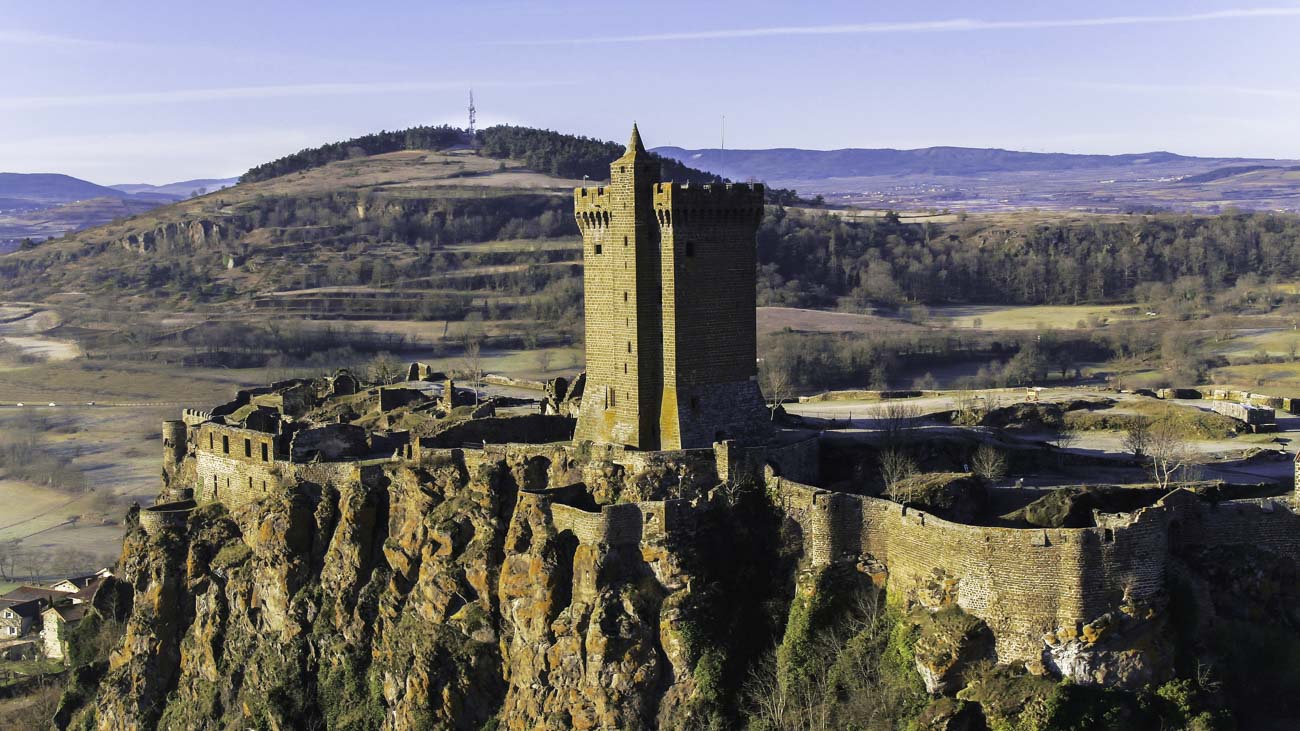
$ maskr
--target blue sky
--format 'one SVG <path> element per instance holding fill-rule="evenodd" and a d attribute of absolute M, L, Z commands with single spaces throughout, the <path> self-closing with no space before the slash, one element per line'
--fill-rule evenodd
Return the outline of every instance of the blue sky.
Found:
<path fill-rule="evenodd" d="M 913 147 L 953 145 L 1048 151 L 1115 153 L 1162 149 L 1196 155 L 1300 158 L 1300 2 L 1010 2 L 677 2 L 383 2 L 106 2 L 70 0 L 39 3 L 0 0 L 0 171 L 68 173 L 105 184 L 236 175 L 252 165 L 312 145 L 371 131 L 428 123 L 463 123 L 467 90 L 474 87 L 482 125 L 509 121 L 622 141 L 635 118 L 648 145 L 717 146 L 721 115 L 727 115 L 727 147 Z"/>

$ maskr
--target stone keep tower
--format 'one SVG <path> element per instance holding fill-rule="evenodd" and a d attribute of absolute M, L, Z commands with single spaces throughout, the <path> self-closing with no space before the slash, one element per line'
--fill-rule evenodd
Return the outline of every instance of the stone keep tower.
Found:
<path fill-rule="evenodd" d="M 772 430 L 757 382 L 756 357 L 755 233 L 764 211 L 762 185 L 693 185 L 659 182 L 658 162 L 646 152 L 635 124 L 625 153 L 611 164 L 610 186 L 575 189 L 575 215 L 583 236 L 587 378 L 575 439 L 649 450 L 699 448 L 727 438 L 751 442 L 764 440 Z"/>

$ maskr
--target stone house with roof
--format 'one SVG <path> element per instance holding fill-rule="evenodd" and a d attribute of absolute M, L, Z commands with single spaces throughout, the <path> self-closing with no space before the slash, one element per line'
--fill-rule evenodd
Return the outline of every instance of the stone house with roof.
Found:
<path fill-rule="evenodd" d="M 26 601 L 14 601 L 0 600 L 0 641 L 19 639 L 28 635 L 39 616 L 41 611 L 47 604 L 43 599 L 31 599 Z"/>
<path fill-rule="evenodd" d="M 63 660 L 68 655 L 67 633 L 83 619 L 89 609 L 89 603 L 71 603 L 47 607 L 41 614 L 42 628 L 41 632 L 44 654 L 47 659 L 56 660 Z"/>

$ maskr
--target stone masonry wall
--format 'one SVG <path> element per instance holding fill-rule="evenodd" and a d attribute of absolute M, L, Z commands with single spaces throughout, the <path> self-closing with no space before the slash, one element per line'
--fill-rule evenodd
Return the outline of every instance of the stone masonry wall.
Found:
<path fill-rule="evenodd" d="M 587 511 L 563 504 L 550 504 L 549 508 L 554 526 L 558 532 L 571 531 L 584 545 L 636 545 L 644 539 L 689 532 L 694 529 L 696 507 L 687 499 L 618 504 L 602 506 L 599 511 Z M 547 500 L 534 493 L 521 493 L 520 500 Z"/>
<path fill-rule="evenodd" d="M 575 217 L 584 240 L 584 297 L 586 317 L 586 345 L 587 383 L 581 407 L 576 438 L 648 449 L 659 449 L 658 419 L 662 374 L 662 338 L 658 236 L 651 209 L 651 187 L 658 179 L 658 164 L 651 159 L 635 133 L 626 153 L 611 164 L 611 184 L 574 191 Z"/>
<path fill-rule="evenodd" d="M 927 603 L 935 592 L 953 591 L 957 605 L 986 622 L 995 633 L 998 658 L 1003 662 L 1039 659 L 1042 652 L 1042 635 L 1059 627 L 1089 621 L 1119 604 L 1126 594 L 1135 600 L 1153 596 L 1163 589 L 1167 536 L 1163 511 L 1150 509 L 1138 512 L 1124 528 L 1018 529 L 971 526 L 948 522 L 886 500 L 824 491 L 774 477 L 768 486 L 803 529 L 806 554 L 817 565 L 864 554 L 886 564 L 890 594 L 902 601 Z"/>
<path fill-rule="evenodd" d="M 195 500 L 200 503 L 220 501 L 232 506 L 260 499 L 270 492 L 278 490 L 289 463 L 275 460 L 275 435 L 234 427 L 205 423 L 198 428 L 195 440 Z"/>
<path fill-rule="evenodd" d="M 750 442 L 760 441 L 772 430 L 757 383 L 756 352 L 755 232 L 763 214 L 763 185 L 688 185 L 661 183 L 654 186 L 654 215 L 660 234 L 660 264 L 662 273 L 663 389 L 659 428 L 665 448 L 703 447 L 723 439 L 734 438 Z"/>

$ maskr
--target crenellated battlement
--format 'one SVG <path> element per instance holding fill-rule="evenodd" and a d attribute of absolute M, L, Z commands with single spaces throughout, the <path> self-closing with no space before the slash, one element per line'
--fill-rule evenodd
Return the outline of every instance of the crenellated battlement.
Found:
<path fill-rule="evenodd" d="M 653 203 L 656 219 L 661 228 L 667 229 L 677 225 L 689 225 L 720 226 L 735 228 L 755 227 L 761 222 L 764 210 L 763 186 L 759 184 L 713 184 L 697 185 L 669 183 L 661 183 L 654 186 Z"/>

